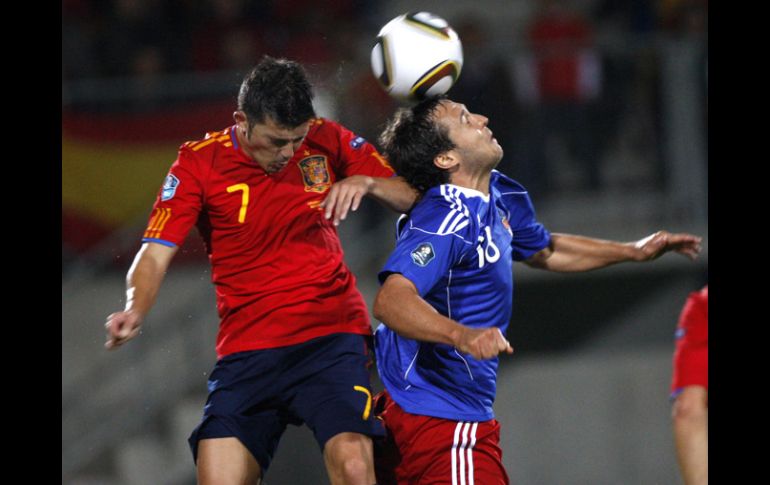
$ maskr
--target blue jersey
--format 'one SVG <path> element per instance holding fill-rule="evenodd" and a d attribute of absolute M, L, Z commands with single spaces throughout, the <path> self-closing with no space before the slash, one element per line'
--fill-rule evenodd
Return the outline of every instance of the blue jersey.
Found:
<path fill-rule="evenodd" d="M 393 273 L 399 273 L 414 283 L 420 295 L 441 314 L 472 328 L 498 327 L 504 334 L 511 316 L 513 293 L 513 260 L 525 260 L 549 244 L 551 235 L 536 219 L 528 193 L 521 185 L 498 172 L 492 171 L 489 197 L 478 191 L 448 184 L 430 188 L 407 217 L 399 221 L 399 231 L 396 247 L 379 274 L 380 283 Z M 477 360 L 449 345 L 423 342 L 401 337 L 382 323 L 374 334 L 379 375 L 392 398 L 409 413 L 463 421 L 485 421 L 493 418 L 498 358 Z"/>

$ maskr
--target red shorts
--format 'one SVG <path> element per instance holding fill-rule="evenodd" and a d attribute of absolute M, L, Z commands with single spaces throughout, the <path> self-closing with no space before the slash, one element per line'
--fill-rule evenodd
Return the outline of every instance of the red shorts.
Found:
<path fill-rule="evenodd" d="M 375 442 L 375 465 L 378 485 L 425 485 L 429 484 L 474 485 L 509 485 L 509 479 L 502 463 L 502 451 L 499 445 L 500 426 L 496 419 L 482 422 L 455 421 L 407 413 L 384 391 L 375 397 L 375 413 L 384 421 L 387 431 L 387 439 Z"/>
<path fill-rule="evenodd" d="M 697 385 L 708 389 L 708 306 L 707 287 L 703 291 L 691 293 L 681 313 L 676 334 L 677 339 L 673 359 L 673 374 L 671 386 L 671 398 L 675 397 L 687 386 Z"/>

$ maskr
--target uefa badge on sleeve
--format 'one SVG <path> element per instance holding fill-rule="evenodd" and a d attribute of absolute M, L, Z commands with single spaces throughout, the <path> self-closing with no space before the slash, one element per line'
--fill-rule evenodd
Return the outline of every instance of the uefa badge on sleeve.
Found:
<path fill-rule="evenodd" d="M 354 149 L 358 149 L 366 142 L 365 138 L 361 137 L 362 136 L 358 136 L 349 142 L 350 146 Z"/>
<path fill-rule="evenodd" d="M 173 174 L 169 174 L 166 178 L 162 187 L 161 200 L 164 201 L 170 200 L 174 197 L 176 190 L 179 185 L 180 181 Z"/>
<path fill-rule="evenodd" d="M 432 261 L 435 257 L 435 252 L 433 246 L 429 243 L 422 243 L 410 253 L 412 258 L 413 262 L 419 266 L 424 267 Z"/>

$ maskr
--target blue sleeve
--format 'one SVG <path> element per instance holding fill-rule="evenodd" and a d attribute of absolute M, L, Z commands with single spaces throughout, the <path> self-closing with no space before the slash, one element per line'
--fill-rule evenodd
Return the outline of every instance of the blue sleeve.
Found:
<path fill-rule="evenodd" d="M 521 184 L 494 170 L 491 181 L 492 189 L 498 191 L 501 200 L 508 213 L 509 224 L 513 233 L 512 244 L 512 253 L 514 261 L 522 261 L 527 259 L 550 244 L 551 237 L 550 232 L 535 218 L 535 211 L 527 190 Z"/>
<path fill-rule="evenodd" d="M 391 273 L 399 273 L 414 283 L 420 295 L 425 296 L 438 283 L 449 276 L 450 269 L 468 260 L 474 250 L 470 235 L 476 226 L 469 217 L 466 225 L 462 219 L 450 232 L 441 224 L 444 219 L 455 216 L 449 207 L 433 204 L 421 204 L 415 207 L 401 230 L 394 250 L 389 257 L 378 276 L 381 284 Z"/>

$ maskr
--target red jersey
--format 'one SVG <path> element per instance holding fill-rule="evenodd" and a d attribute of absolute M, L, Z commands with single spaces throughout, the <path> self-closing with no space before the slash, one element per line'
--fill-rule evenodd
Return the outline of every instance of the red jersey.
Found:
<path fill-rule="evenodd" d="M 545 100 L 579 101 L 592 96 L 597 87 L 593 85 L 595 81 L 595 55 L 590 48 L 592 34 L 590 26 L 580 17 L 567 14 L 554 14 L 538 19 L 529 31 L 529 37 L 537 55 L 537 76 L 539 93 Z"/>
<path fill-rule="evenodd" d="M 234 126 L 219 132 L 208 133 L 204 139 L 183 144 L 158 196 L 143 241 L 180 246 L 195 223 L 204 240 L 212 267 L 212 281 L 215 286 L 218 312 L 221 319 L 216 346 L 218 358 L 235 352 L 293 345 L 314 338 L 340 332 L 371 335 L 370 321 L 366 305 L 355 284 L 355 278 L 343 261 L 343 253 L 336 229 L 330 220 L 325 219 L 320 205 L 334 181 L 356 174 L 383 177 L 394 176 L 394 171 L 372 145 L 335 122 L 316 118 L 303 142 L 285 168 L 270 175 L 239 147 Z"/>
<path fill-rule="evenodd" d="M 706 285 L 700 291 L 690 293 L 681 313 L 677 329 L 677 338 L 685 338 L 689 345 L 698 346 L 707 346 L 708 342 L 708 286 Z"/>
<path fill-rule="evenodd" d="M 699 291 L 690 293 L 681 313 L 677 327 L 675 350 L 673 359 L 674 365 L 671 389 L 672 393 L 676 393 L 684 387 L 690 385 L 699 385 L 708 389 L 708 287 L 707 285 Z"/>

